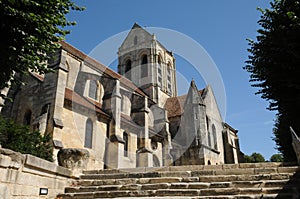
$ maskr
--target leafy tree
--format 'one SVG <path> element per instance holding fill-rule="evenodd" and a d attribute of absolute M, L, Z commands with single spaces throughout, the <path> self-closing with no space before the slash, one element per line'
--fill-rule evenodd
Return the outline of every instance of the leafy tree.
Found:
<path fill-rule="evenodd" d="M 24 154 L 29 154 L 51 161 L 53 161 L 52 155 L 53 147 L 51 143 L 50 144 L 51 139 L 50 135 L 46 133 L 43 137 L 38 131 L 30 131 L 29 126 L 17 125 L 13 121 L 4 119 L 5 118 L 0 117 L 0 145 L 4 148 L 10 149 Z"/>
<path fill-rule="evenodd" d="M 252 163 L 253 162 L 253 158 L 252 157 L 248 155 L 244 155 L 244 162 L 247 163 Z"/>
<path fill-rule="evenodd" d="M 265 158 L 259 153 L 253 152 L 255 153 L 252 153 L 249 157 L 248 155 L 244 155 L 244 159 L 245 163 L 254 163 L 261 162 L 265 162 Z"/>
<path fill-rule="evenodd" d="M 283 159 L 282 154 L 273 154 L 270 159 L 271 162 L 283 162 Z"/>
<path fill-rule="evenodd" d="M 262 16 L 258 23 L 262 26 L 258 31 L 257 41 L 249 41 L 250 48 L 247 50 L 251 53 L 244 69 L 250 73 L 250 82 L 252 82 L 252 86 L 259 88 L 256 94 L 260 94 L 262 98 L 270 102 L 268 109 L 277 111 L 277 120 L 274 127 L 274 139 L 277 145 L 278 150 L 283 154 L 285 161 L 295 161 L 296 159 L 291 143 L 291 137 L 288 126 L 292 126 L 296 132 L 300 132 L 299 114 L 300 108 L 300 80 L 299 76 L 300 72 L 300 4 L 298 0 L 275 0 L 271 4 L 271 9 L 262 10 Z"/>
<path fill-rule="evenodd" d="M 251 158 L 252 156 L 253 162 L 254 163 L 261 162 L 265 162 L 265 158 L 259 153 L 252 153 Z"/>
<path fill-rule="evenodd" d="M 49 1 L 39 0 L 0 0 L 0 30 L 1 34 L 0 41 L 1 45 L 0 46 L 0 90 L 9 86 L 8 83 L 10 79 L 12 82 L 19 81 L 13 78 L 14 73 L 25 74 L 30 70 L 35 71 L 40 73 L 44 73 L 48 71 L 46 67 L 46 61 L 50 58 L 49 55 L 54 52 L 59 46 L 58 42 L 64 39 L 64 36 L 70 32 L 64 28 L 71 25 L 75 25 L 75 23 L 67 20 L 66 15 L 71 10 L 83 10 L 83 8 L 76 5 L 70 0 L 53 0 Z M 1 97 L 5 97 L 2 94 Z"/>

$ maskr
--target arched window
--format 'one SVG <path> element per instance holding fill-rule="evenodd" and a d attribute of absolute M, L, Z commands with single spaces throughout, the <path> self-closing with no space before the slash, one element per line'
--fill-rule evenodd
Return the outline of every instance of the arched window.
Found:
<path fill-rule="evenodd" d="M 97 81 L 93 80 L 90 80 L 89 89 L 88 96 L 91 98 L 96 100 L 97 99 L 97 95 L 98 87 Z"/>
<path fill-rule="evenodd" d="M 216 129 L 214 124 L 212 124 L 212 131 L 214 143 L 214 149 L 218 150 L 218 146 L 217 139 Z"/>
<path fill-rule="evenodd" d="M 168 62 L 167 67 L 167 90 L 169 94 L 172 94 L 172 90 L 171 77 L 171 64 L 172 63 Z"/>
<path fill-rule="evenodd" d="M 130 116 L 131 110 L 131 102 L 128 96 L 124 95 L 122 95 L 121 108 L 121 112 L 129 116 Z"/>
<path fill-rule="evenodd" d="M 210 124 L 209 119 L 210 118 L 206 117 L 207 127 L 207 132 L 208 146 L 211 147 L 212 147 L 211 133 L 209 127 L 210 127 L 209 122 Z"/>
<path fill-rule="evenodd" d="M 126 76 L 129 80 L 131 78 L 131 74 L 130 73 L 132 64 L 131 60 L 127 60 L 125 64 L 125 78 Z"/>
<path fill-rule="evenodd" d="M 125 131 L 123 134 L 124 146 L 124 156 L 127 157 L 128 157 L 128 135 Z"/>
<path fill-rule="evenodd" d="M 93 124 L 91 119 L 87 119 L 86 123 L 85 134 L 85 140 L 84 147 L 88 148 L 92 148 L 93 134 Z"/>
<path fill-rule="evenodd" d="M 147 55 L 143 55 L 142 57 L 141 68 L 141 77 L 144 78 L 142 77 L 147 77 L 148 75 L 148 68 L 147 64 L 148 62 Z"/>
<path fill-rule="evenodd" d="M 138 39 L 136 35 L 134 38 L 134 45 L 137 45 L 138 41 Z"/>
<path fill-rule="evenodd" d="M 31 110 L 27 110 L 24 115 L 23 120 L 23 124 L 26 125 L 30 125 L 31 123 L 31 118 L 32 114 Z"/>
<path fill-rule="evenodd" d="M 208 146 L 211 147 L 212 147 L 212 145 L 211 134 L 209 130 L 207 135 L 208 137 Z"/>
<path fill-rule="evenodd" d="M 162 86 L 162 60 L 160 54 L 158 57 L 158 66 L 157 70 L 158 76 L 158 85 L 161 86 Z"/>

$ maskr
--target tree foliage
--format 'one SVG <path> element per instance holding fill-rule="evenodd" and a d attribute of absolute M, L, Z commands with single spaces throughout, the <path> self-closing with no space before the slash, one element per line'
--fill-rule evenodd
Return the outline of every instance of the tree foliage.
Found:
<path fill-rule="evenodd" d="M 271 162 L 283 162 L 283 158 L 282 154 L 273 154 L 270 159 Z"/>
<path fill-rule="evenodd" d="M 300 80 L 299 76 L 300 72 L 300 2 L 297 0 L 275 0 L 271 5 L 270 9 L 261 10 L 262 14 L 261 18 L 258 23 L 262 27 L 258 31 L 257 41 L 249 41 L 250 48 L 247 50 L 251 53 L 244 69 L 250 73 L 250 81 L 253 87 L 259 88 L 256 94 L 260 94 L 262 98 L 270 102 L 268 109 L 277 111 L 277 119 L 274 128 L 275 141 L 279 150 L 283 155 L 286 161 L 294 161 L 296 158 L 291 145 L 291 137 L 288 126 L 292 126 L 296 132 L 300 132 L 299 114 L 300 108 Z"/>
<path fill-rule="evenodd" d="M 58 42 L 64 39 L 64 36 L 70 32 L 64 28 L 71 25 L 75 25 L 75 23 L 67 20 L 66 15 L 71 10 L 83 10 L 83 8 L 76 5 L 70 0 L 53 0 L 49 1 L 37 0 L 0 0 L 0 30 L 1 34 L 0 41 L 0 66 L 1 70 L 0 77 L 0 90 L 8 86 L 9 79 L 13 82 L 18 80 L 12 79 L 14 73 L 25 74 L 30 70 L 35 71 L 40 73 L 44 73 L 48 71 L 46 67 L 46 61 L 50 58 L 49 55 L 55 51 L 59 47 Z"/>
<path fill-rule="evenodd" d="M 13 121 L 4 119 L 5 118 L 0 117 L 0 145 L 4 148 L 10 149 L 24 154 L 29 154 L 51 161 L 53 161 L 52 155 L 53 149 L 51 142 L 51 138 L 49 134 L 45 134 L 43 137 L 38 131 L 30 131 L 29 126 L 17 125 Z"/>
<path fill-rule="evenodd" d="M 249 157 L 248 155 L 244 155 L 244 159 L 245 163 L 252 163 L 265 162 L 265 158 L 259 153 L 253 152 L 255 153 L 252 153 Z"/>

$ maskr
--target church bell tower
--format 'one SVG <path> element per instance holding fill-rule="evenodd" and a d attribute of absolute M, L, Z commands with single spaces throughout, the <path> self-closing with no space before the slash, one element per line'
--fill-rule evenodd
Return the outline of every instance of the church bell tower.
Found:
<path fill-rule="evenodd" d="M 142 90 L 155 102 L 162 108 L 167 98 L 177 96 L 176 75 L 175 58 L 172 52 L 168 51 L 160 42 L 158 42 L 155 35 L 148 32 L 142 27 L 135 23 L 122 44 L 119 48 L 118 53 L 118 73 L 119 73 L 134 83 Z"/>

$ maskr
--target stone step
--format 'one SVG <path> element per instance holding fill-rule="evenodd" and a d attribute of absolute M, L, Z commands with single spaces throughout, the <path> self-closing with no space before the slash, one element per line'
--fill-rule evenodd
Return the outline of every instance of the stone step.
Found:
<path fill-rule="evenodd" d="M 264 163 L 246 163 L 234 164 L 212 165 L 195 165 L 179 166 L 157 167 L 151 168 L 147 167 L 131 168 L 115 169 L 87 170 L 83 171 L 83 174 L 105 174 L 124 173 L 138 173 L 155 172 L 176 171 L 189 171 L 210 170 L 215 170 L 236 169 L 263 168 L 282 168 L 293 167 L 297 165 L 296 163 L 280 163 L 266 162 Z"/>
<path fill-rule="evenodd" d="M 296 185 L 295 183 L 299 184 L 299 181 L 292 184 L 286 185 L 288 182 L 288 180 L 272 180 L 268 181 L 244 181 L 222 182 L 213 182 L 209 183 L 201 182 L 186 182 L 164 183 L 140 184 L 123 184 L 115 185 L 117 184 L 105 185 L 94 185 L 86 186 L 72 187 L 68 187 L 65 189 L 65 193 L 88 192 L 103 191 L 126 190 L 146 190 L 169 189 L 196 189 L 221 188 L 263 188 L 282 187 L 285 185 L 289 187 Z"/>
<path fill-rule="evenodd" d="M 261 194 L 241 195 L 233 195 L 227 196 L 229 195 L 211 196 L 192 196 L 194 197 L 188 196 L 170 196 L 156 197 L 158 196 L 150 197 L 149 196 L 143 197 L 137 197 L 140 199 L 273 199 L 277 198 L 282 199 L 299 199 L 299 194 L 285 193 L 284 194 L 277 195 L 279 194 Z M 62 195 L 61 194 L 60 199 L 90 199 L 85 196 L 86 195 L 78 196 Z M 134 197 L 119 197 L 117 198 L 124 199 L 131 199 Z M 97 197 L 97 199 L 105 199 L 102 197 Z"/>
<path fill-rule="evenodd" d="M 194 197 L 203 196 L 221 196 L 225 195 L 227 196 L 246 195 L 250 196 L 263 195 L 270 195 L 268 196 L 279 194 L 285 195 L 290 194 L 294 194 L 295 195 L 300 193 L 293 189 L 289 189 L 283 190 L 282 187 L 278 187 L 274 188 L 220 188 L 198 189 L 168 189 L 146 190 L 127 190 L 105 191 L 84 192 L 68 193 L 58 196 L 64 199 L 69 198 L 75 198 L 73 199 L 82 198 L 88 199 L 91 198 L 105 198 L 128 197 L 154 197 L 177 196 L 185 196 L 183 197 L 190 196 Z"/>
<path fill-rule="evenodd" d="M 155 197 L 139 197 L 139 199 L 273 199 L 278 198 L 278 195 L 276 194 L 257 194 L 253 195 L 233 195 L 229 196 L 224 195 L 216 196 L 199 196 L 195 197 L 185 196 L 178 196 L 180 197 L 174 196 Z M 286 199 L 298 199 L 299 196 L 294 194 L 283 194 L 279 196 L 279 198 Z M 118 197 L 121 199 L 132 199 L 132 197 Z M 100 199 L 99 197 L 98 199 Z"/>
<path fill-rule="evenodd" d="M 170 198 L 174 199 L 203 198 L 281 198 L 298 198 L 300 194 L 300 166 L 285 166 L 281 163 L 259 163 L 257 164 L 216 165 L 204 166 L 195 166 L 165 167 L 159 168 L 141 168 L 113 170 L 101 170 L 85 171 L 78 181 L 70 187 L 65 188 L 65 194 L 60 195 L 56 198 L 64 199 L 75 198 L 73 199 L 106 198 Z"/>
<path fill-rule="evenodd" d="M 279 180 L 285 181 L 289 180 L 293 175 L 288 173 L 283 173 L 279 174 L 270 174 L 248 175 L 226 175 L 210 176 L 188 177 L 165 177 L 143 178 L 133 178 L 111 179 L 82 179 L 78 181 L 78 185 L 83 186 L 89 186 L 112 185 L 135 184 L 143 184 L 160 183 L 193 182 L 209 182 L 207 183 L 214 182 L 240 182 L 241 185 L 243 181 L 245 183 L 249 182 L 252 183 L 256 182 L 269 181 L 267 184 L 271 186 L 271 182 L 281 181 Z"/>
<path fill-rule="evenodd" d="M 206 170 L 183 171 L 156 171 L 141 173 L 136 172 L 132 173 L 120 173 L 98 174 L 85 174 L 80 176 L 80 179 L 112 179 L 135 178 L 144 178 L 167 177 L 178 177 L 176 176 L 185 177 L 195 177 L 208 176 L 231 175 L 247 175 L 268 174 L 291 173 L 293 174 L 300 170 L 298 166 L 293 166 L 295 167 L 285 167 L 263 168 L 244 168 L 228 169 Z"/>

